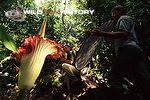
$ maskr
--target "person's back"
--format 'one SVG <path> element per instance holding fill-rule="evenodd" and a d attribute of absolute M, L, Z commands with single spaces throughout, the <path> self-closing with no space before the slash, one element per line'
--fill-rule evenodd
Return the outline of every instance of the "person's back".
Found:
<path fill-rule="evenodd" d="M 116 53 L 118 52 L 118 49 L 126 45 L 129 45 L 134 46 L 140 49 L 140 47 L 138 45 L 138 41 L 137 36 L 135 30 L 135 25 L 131 17 L 126 15 L 122 15 L 118 20 L 116 24 L 117 30 L 118 31 L 124 31 L 129 33 L 129 35 L 127 37 L 118 39 L 114 39 L 114 45 Z"/>

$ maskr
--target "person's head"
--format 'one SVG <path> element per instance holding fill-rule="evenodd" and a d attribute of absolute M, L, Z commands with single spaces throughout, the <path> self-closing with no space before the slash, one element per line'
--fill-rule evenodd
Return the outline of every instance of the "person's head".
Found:
<path fill-rule="evenodd" d="M 68 45 L 65 45 L 63 48 L 65 52 L 69 52 L 71 49 L 72 48 Z"/>
<path fill-rule="evenodd" d="M 124 13 L 124 9 L 123 6 L 119 5 L 115 6 L 112 10 L 111 13 L 113 20 L 116 20 L 120 18 L 120 15 L 121 17 Z"/>

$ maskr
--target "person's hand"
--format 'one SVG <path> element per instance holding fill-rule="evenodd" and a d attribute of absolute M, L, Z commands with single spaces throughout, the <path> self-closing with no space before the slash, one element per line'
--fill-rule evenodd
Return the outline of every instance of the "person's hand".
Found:
<path fill-rule="evenodd" d="M 103 36 L 104 32 L 99 28 L 94 29 L 85 31 L 87 35 L 94 36 Z"/>
<path fill-rule="evenodd" d="M 91 35 L 96 36 L 101 36 L 105 33 L 100 29 L 94 29 L 90 31 Z"/>

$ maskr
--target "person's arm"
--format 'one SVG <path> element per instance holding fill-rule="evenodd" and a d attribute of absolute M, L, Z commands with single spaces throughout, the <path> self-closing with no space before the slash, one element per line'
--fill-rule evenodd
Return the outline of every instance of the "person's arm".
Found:
<path fill-rule="evenodd" d="M 91 31 L 91 35 L 98 36 L 102 36 L 110 38 L 115 38 L 116 39 L 123 38 L 127 36 L 128 36 L 129 33 L 124 31 L 112 32 L 104 32 L 98 29 L 95 29 Z"/>
<path fill-rule="evenodd" d="M 68 59 L 64 58 L 60 58 L 60 62 L 61 61 L 65 63 L 72 64 L 72 61 Z"/>
<path fill-rule="evenodd" d="M 122 17 L 117 23 L 118 31 L 116 32 L 105 32 L 100 29 L 95 29 L 90 31 L 91 35 L 102 36 L 110 38 L 118 39 L 127 37 L 129 34 L 132 34 L 131 28 L 132 29 L 134 23 L 133 22 L 131 18 L 129 17 Z"/>

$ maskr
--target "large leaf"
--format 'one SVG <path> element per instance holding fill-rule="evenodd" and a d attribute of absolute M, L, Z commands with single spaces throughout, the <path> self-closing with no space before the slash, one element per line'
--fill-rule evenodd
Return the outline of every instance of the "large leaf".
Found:
<path fill-rule="evenodd" d="M 16 51 L 16 48 L 15 41 L 12 39 L 13 38 L 6 33 L 6 28 L 5 27 L 1 25 L 0 28 L 0 39 L 3 43 L 6 48 L 12 51 Z"/>

